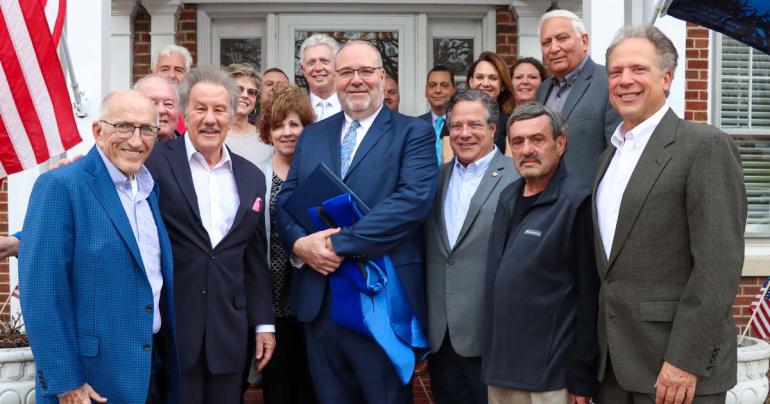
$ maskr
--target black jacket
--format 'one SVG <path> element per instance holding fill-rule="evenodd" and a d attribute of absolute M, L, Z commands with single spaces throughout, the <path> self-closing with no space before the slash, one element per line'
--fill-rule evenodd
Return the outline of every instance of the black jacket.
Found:
<path fill-rule="evenodd" d="M 511 228 L 514 204 L 524 185 L 523 178 L 511 184 L 501 193 L 491 234 L 486 280 L 485 337 L 482 360 L 483 381 L 489 385 L 528 391 L 548 391 L 566 388 L 571 393 L 582 396 L 592 396 L 596 387 L 596 367 L 598 352 L 596 325 L 599 286 L 593 249 L 593 231 L 591 219 L 590 190 L 568 174 L 561 163 L 547 187 L 524 215 L 519 227 Z"/>

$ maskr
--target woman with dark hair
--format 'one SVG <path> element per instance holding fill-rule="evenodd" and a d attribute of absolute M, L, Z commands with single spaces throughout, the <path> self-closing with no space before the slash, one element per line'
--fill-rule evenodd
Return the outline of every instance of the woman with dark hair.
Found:
<path fill-rule="evenodd" d="M 313 403 L 317 401 L 310 376 L 302 326 L 288 308 L 288 298 L 291 266 L 289 261 L 290 251 L 286 251 L 279 237 L 276 214 L 275 198 L 287 176 L 298 139 L 304 127 L 315 121 L 314 112 L 307 95 L 295 85 L 280 83 L 274 87 L 272 98 L 262 105 L 259 132 L 262 142 L 274 146 L 274 155 L 257 165 L 265 175 L 266 182 L 269 186 L 265 199 L 265 221 L 268 244 L 268 259 L 272 280 L 277 345 L 271 360 L 263 371 L 263 396 L 266 404 L 298 404 Z"/>
<path fill-rule="evenodd" d="M 467 82 L 468 88 L 483 91 L 498 103 L 500 114 L 494 141 L 500 152 L 508 154 L 506 136 L 506 126 L 508 117 L 515 107 L 515 103 L 513 86 L 507 65 L 500 56 L 493 52 L 485 51 L 479 57 L 469 68 L 467 76 Z"/>
<path fill-rule="evenodd" d="M 536 93 L 542 81 L 546 78 L 547 74 L 546 70 L 540 61 L 531 57 L 524 57 L 516 60 L 510 70 L 513 84 L 515 104 L 517 107 L 526 103 L 534 101 L 536 97 Z"/>

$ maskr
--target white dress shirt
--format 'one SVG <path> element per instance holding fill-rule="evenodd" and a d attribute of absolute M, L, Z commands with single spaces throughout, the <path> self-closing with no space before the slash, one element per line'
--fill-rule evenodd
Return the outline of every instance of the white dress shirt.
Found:
<path fill-rule="evenodd" d="M 326 99 L 321 98 L 310 91 L 310 100 L 316 116 L 316 121 L 319 121 L 337 113 L 341 111 L 341 105 L 335 91 Z"/>
<path fill-rule="evenodd" d="M 663 107 L 647 119 L 629 131 L 624 131 L 622 122 L 617 128 L 611 138 L 611 142 L 616 150 L 606 171 L 597 188 L 596 203 L 597 219 L 600 233 L 606 257 L 609 259 L 616 228 L 621 202 L 628 183 L 643 152 L 653 132 L 669 108 L 667 102 Z"/>
<path fill-rule="evenodd" d="M 229 231 L 232 226 L 240 201 L 232 167 L 232 161 L 226 147 L 222 144 L 222 152 L 219 162 L 212 167 L 209 166 L 202 154 L 197 151 L 189 139 L 189 135 L 185 135 L 185 145 L 195 190 L 202 223 L 209 235 L 212 248 L 216 246 Z M 256 325 L 256 332 L 275 332 L 275 326 L 271 324 Z"/>
<path fill-rule="evenodd" d="M 368 117 L 362 120 L 358 120 L 360 125 L 356 131 L 356 140 L 352 155 L 351 156 L 351 164 L 353 160 L 358 149 L 366 134 L 372 125 L 374 121 L 382 109 L 382 105 L 377 111 Z M 344 135 L 348 130 L 352 124 L 353 119 L 346 114 L 344 114 L 345 120 L 343 125 L 342 130 L 340 134 L 340 144 L 342 144 L 342 139 Z"/>
<path fill-rule="evenodd" d="M 478 160 L 464 167 L 456 157 L 454 160 L 454 166 L 444 201 L 444 217 L 450 249 L 454 247 L 468 212 L 471 201 L 491 162 L 495 155 L 497 148 L 495 147 L 492 151 Z"/>
<path fill-rule="evenodd" d="M 202 154 L 197 151 L 190 141 L 189 136 L 185 136 L 185 146 L 197 199 L 202 224 L 208 233 L 212 248 L 217 245 L 229 231 L 233 223 L 240 201 L 232 167 L 232 162 L 227 148 L 223 146 L 220 160 L 213 167 L 209 166 Z"/>

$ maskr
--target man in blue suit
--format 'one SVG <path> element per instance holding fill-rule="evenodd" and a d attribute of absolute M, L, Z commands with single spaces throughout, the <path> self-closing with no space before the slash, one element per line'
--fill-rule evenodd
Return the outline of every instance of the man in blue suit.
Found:
<path fill-rule="evenodd" d="M 277 200 L 281 206 L 322 162 L 330 167 L 371 210 L 364 218 L 351 227 L 323 231 L 309 234 L 283 210 L 278 210 L 282 237 L 295 257 L 307 264 L 293 273 L 289 304 L 299 320 L 305 323 L 310 368 L 321 403 L 412 403 L 411 384 L 402 385 L 383 350 L 370 338 L 333 323 L 330 318 L 330 293 L 327 289 L 327 276 L 338 268 L 343 258 L 377 258 L 387 254 L 391 257 L 412 309 L 424 325 L 425 311 L 423 279 L 421 225 L 427 214 L 436 190 L 438 174 L 436 160 L 434 131 L 423 120 L 402 115 L 383 107 L 383 86 L 385 78 L 380 53 L 367 42 L 351 41 L 340 50 L 336 59 L 336 89 L 344 111 L 307 127 L 297 146 L 290 171 Z"/>
<path fill-rule="evenodd" d="M 37 367 L 36 398 L 38 403 L 86 403 L 95 402 L 154 403 L 178 402 L 179 367 L 176 352 L 171 245 L 158 208 L 158 188 L 144 164 L 158 136 L 158 113 L 150 99 L 134 91 L 109 94 L 102 103 L 100 119 L 92 124 L 96 144 L 86 156 L 71 164 L 40 176 L 33 189 L 24 226 L 25 234 L 19 257 L 20 269 L 21 301 L 26 327 Z"/>

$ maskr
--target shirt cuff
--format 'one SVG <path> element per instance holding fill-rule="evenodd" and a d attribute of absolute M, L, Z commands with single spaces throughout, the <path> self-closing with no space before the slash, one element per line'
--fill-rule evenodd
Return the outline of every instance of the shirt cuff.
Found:
<path fill-rule="evenodd" d="M 300 257 L 293 253 L 290 256 L 290 262 L 293 267 L 297 269 L 301 269 L 306 263 Z"/>
<path fill-rule="evenodd" d="M 275 333 L 275 325 L 271 324 L 260 324 L 255 327 L 255 332 L 258 333 Z"/>

